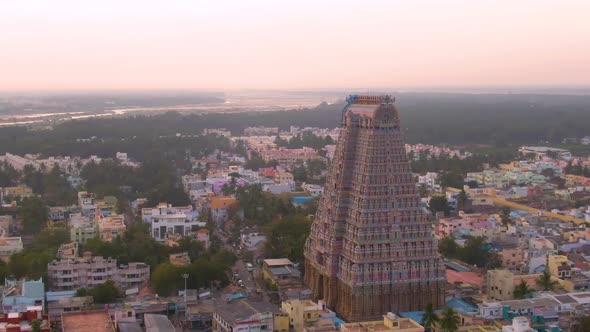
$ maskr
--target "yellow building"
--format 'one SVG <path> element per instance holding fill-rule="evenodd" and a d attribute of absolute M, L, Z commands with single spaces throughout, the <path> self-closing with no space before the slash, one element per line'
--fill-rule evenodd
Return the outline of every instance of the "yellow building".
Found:
<path fill-rule="evenodd" d="M 383 320 L 352 323 L 348 323 L 341 325 L 340 330 L 342 332 L 390 332 L 388 331 L 397 332 L 424 332 L 424 327 L 413 320 L 409 318 L 402 318 L 392 313 L 389 313 L 384 316 Z"/>
<path fill-rule="evenodd" d="M 320 319 L 320 315 L 323 311 L 322 305 L 308 300 L 289 300 L 282 302 L 281 309 L 288 315 L 290 327 L 296 332 L 303 332 L 305 328 L 311 326 Z"/>
<path fill-rule="evenodd" d="M 289 317 L 287 313 L 275 313 L 273 317 L 273 331 L 276 332 L 286 332 L 290 331 L 289 318 Z"/>
<path fill-rule="evenodd" d="M 571 268 L 568 261 L 568 257 L 561 255 L 552 255 L 548 257 L 548 267 L 550 272 L 552 276 L 562 279 L 566 279 L 571 277 Z"/>
<path fill-rule="evenodd" d="M 286 171 L 282 170 L 278 170 L 275 172 L 274 181 L 277 183 L 281 183 L 281 184 L 285 183 L 289 183 L 294 181 L 294 176 L 290 173 Z"/>
<path fill-rule="evenodd" d="M 487 270 L 487 276 L 486 281 L 487 285 L 486 289 L 486 293 L 489 298 L 499 301 L 505 301 L 515 299 L 513 294 L 515 287 L 523 281 L 525 281 L 532 290 L 536 289 L 536 281 L 542 275 L 538 274 L 514 275 L 511 271 L 504 269 Z"/>
<path fill-rule="evenodd" d="M 6 187 L 2 188 L 3 195 L 9 197 L 27 197 L 33 195 L 32 189 L 26 186 L 15 186 L 13 187 Z"/>

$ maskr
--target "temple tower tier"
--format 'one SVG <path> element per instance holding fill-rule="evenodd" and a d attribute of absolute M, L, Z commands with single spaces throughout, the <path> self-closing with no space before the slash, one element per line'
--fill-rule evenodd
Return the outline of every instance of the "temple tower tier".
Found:
<path fill-rule="evenodd" d="M 354 95 L 347 98 L 347 105 L 342 112 L 342 127 L 327 181 L 310 234 L 305 245 L 305 283 L 312 291 L 315 299 L 321 299 L 341 317 L 348 321 L 379 319 L 388 312 L 396 312 L 422 310 L 430 302 L 436 307 L 444 307 L 445 270 L 438 254 L 437 242 L 433 235 L 433 228 L 420 205 L 420 199 L 407 157 L 400 127 L 399 113 L 391 96 L 360 96 Z"/>

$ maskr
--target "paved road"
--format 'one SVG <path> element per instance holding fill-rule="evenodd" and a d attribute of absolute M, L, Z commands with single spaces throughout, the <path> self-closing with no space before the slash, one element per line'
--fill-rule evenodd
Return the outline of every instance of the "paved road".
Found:
<path fill-rule="evenodd" d="M 247 271 L 246 267 L 243 261 L 239 260 L 235 263 L 234 267 L 234 271 L 237 271 L 240 276 L 240 278 L 243 282 L 244 288 L 249 292 L 255 292 L 256 288 L 256 285 L 254 280 L 253 275 L 251 272 Z"/>

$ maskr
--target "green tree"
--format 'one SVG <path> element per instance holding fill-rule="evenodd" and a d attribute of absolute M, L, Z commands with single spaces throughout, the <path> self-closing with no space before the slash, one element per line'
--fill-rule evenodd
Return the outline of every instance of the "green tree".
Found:
<path fill-rule="evenodd" d="M 573 332 L 586 332 L 590 331 L 589 326 L 590 328 L 590 315 L 579 315 L 581 316 L 576 316 L 572 323 L 570 327 L 570 331 Z"/>
<path fill-rule="evenodd" d="M 468 202 L 469 198 L 468 194 L 466 193 L 464 189 L 461 189 L 461 191 L 457 196 L 457 210 L 464 210 L 467 202 Z"/>
<path fill-rule="evenodd" d="M 23 230 L 25 234 L 33 234 L 37 233 L 46 226 L 46 221 L 48 210 L 42 200 L 37 197 L 29 197 L 24 199 L 23 200 L 18 209 L 18 216 L 22 219 L 23 223 Z"/>
<path fill-rule="evenodd" d="M 439 241 L 439 250 L 441 254 L 445 257 L 450 258 L 457 258 L 459 249 L 458 245 L 452 236 L 446 236 Z"/>
<path fill-rule="evenodd" d="M 523 279 L 515 288 L 513 292 L 513 294 L 515 299 L 523 299 L 529 295 L 532 291 L 529 286 L 527 282 Z"/>
<path fill-rule="evenodd" d="M 31 327 L 30 331 L 33 332 L 40 332 L 41 330 L 41 320 L 35 319 L 32 321 L 31 322 L 30 327 Z"/>
<path fill-rule="evenodd" d="M 459 189 L 463 188 L 464 182 L 464 178 L 462 173 L 455 170 L 451 170 L 453 171 L 446 171 L 439 174 L 438 181 L 442 188 L 445 188 L 450 187 Z"/>
<path fill-rule="evenodd" d="M 303 248 L 310 231 L 311 222 L 305 215 L 295 215 L 285 217 L 272 223 L 267 230 L 267 240 L 265 250 L 266 256 L 275 258 L 286 257 L 295 262 L 302 262 L 304 258 L 303 255 Z"/>
<path fill-rule="evenodd" d="M 440 321 L 439 325 L 443 331 L 448 332 L 455 332 L 459 329 L 461 322 L 460 317 L 457 311 L 450 307 L 446 307 L 442 312 Z"/>
<path fill-rule="evenodd" d="M 501 220 L 501 222 L 505 227 L 514 223 L 510 216 L 510 208 L 506 207 L 504 207 L 500 216 Z"/>
<path fill-rule="evenodd" d="M 175 290 L 179 288 L 181 275 L 184 272 L 183 269 L 170 263 L 166 262 L 158 265 L 152 274 L 152 286 L 158 295 L 163 296 L 167 296 L 171 294 Z"/>
<path fill-rule="evenodd" d="M 107 280 L 106 282 L 95 287 L 89 290 L 90 295 L 93 297 L 95 303 L 102 304 L 113 303 L 117 301 L 122 295 L 120 291 L 112 280 Z"/>
<path fill-rule="evenodd" d="M 554 289 L 558 284 L 558 282 L 552 279 L 552 277 L 551 273 L 547 270 L 546 269 L 543 273 L 536 281 L 537 286 L 541 289 L 545 291 L 549 291 Z"/>
<path fill-rule="evenodd" d="M 446 197 L 444 196 L 432 196 L 429 202 L 428 208 L 434 215 L 438 212 L 444 212 L 445 217 L 446 215 L 447 217 L 452 209 Z"/>
<path fill-rule="evenodd" d="M 423 318 L 422 319 L 421 323 L 425 330 L 427 332 L 434 330 L 434 329 L 440 321 L 440 320 L 437 314 L 434 309 L 433 304 L 429 303 L 424 310 Z"/>

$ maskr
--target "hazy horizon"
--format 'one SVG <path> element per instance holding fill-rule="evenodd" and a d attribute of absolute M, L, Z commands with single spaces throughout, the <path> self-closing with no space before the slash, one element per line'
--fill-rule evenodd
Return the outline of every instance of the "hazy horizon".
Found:
<path fill-rule="evenodd" d="M 104 1 L 93 3 L 63 0 L 53 1 L 24 1 L 0 4 L 0 29 L 9 33 L 0 34 L 0 40 L 3 50 L 0 54 L 0 92 L 129 91 L 198 91 L 221 92 L 234 90 L 303 91 L 340 90 L 435 91 L 471 89 L 581 89 L 586 91 L 590 85 L 590 24 L 587 18 L 590 1 L 499 1 L 486 3 L 469 1 L 325 1 L 321 2 L 231 1 Z"/>

